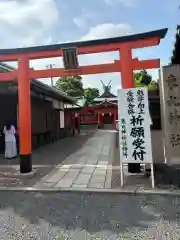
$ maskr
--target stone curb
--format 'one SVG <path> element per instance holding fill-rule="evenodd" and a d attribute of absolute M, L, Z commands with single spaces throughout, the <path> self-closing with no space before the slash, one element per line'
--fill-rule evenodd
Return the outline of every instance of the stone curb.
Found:
<path fill-rule="evenodd" d="M 65 188 L 54 188 L 56 187 L 50 188 L 46 188 L 26 187 L 0 187 L 0 191 L 6 191 L 25 192 L 42 192 L 61 193 L 65 192 L 80 193 L 98 193 L 107 194 L 107 193 L 135 195 L 150 195 L 169 196 L 175 196 L 180 197 L 180 191 L 161 190 L 157 189 L 149 190 L 137 190 L 121 189 L 107 189 L 83 188 L 77 188 L 73 187 Z"/>
<path fill-rule="evenodd" d="M 35 176 L 37 172 L 36 169 L 33 169 L 31 172 L 27 173 L 20 173 L 19 171 L 11 174 L 13 175 L 11 176 L 16 177 L 27 178 L 31 178 Z"/>

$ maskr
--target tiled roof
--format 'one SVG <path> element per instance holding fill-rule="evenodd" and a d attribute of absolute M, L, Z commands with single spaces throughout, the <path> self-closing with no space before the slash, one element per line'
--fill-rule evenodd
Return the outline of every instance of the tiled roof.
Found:
<path fill-rule="evenodd" d="M 98 98 L 113 98 L 118 97 L 110 92 L 105 92 Z"/>

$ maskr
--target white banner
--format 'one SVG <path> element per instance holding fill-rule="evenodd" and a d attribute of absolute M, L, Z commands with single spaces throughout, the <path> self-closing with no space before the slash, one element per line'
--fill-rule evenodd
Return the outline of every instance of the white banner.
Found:
<path fill-rule="evenodd" d="M 64 111 L 60 111 L 60 128 L 64 128 Z"/>
<path fill-rule="evenodd" d="M 148 98 L 147 88 L 134 88 L 130 89 L 122 89 L 118 91 L 118 108 L 119 130 L 120 154 L 120 158 L 123 163 L 152 163 L 152 150 L 151 143 L 150 120 Z"/>

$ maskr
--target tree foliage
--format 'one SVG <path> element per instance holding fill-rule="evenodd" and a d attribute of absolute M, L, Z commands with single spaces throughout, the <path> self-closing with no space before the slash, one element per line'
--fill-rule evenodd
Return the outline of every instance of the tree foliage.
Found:
<path fill-rule="evenodd" d="M 99 96 L 99 89 L 95 88 L 92 88 L 88 87 L 90 88 L 85 88 L 84 91 L 84 97 L 86 100 L 86 104 L 88 104 L 93 103 L 93 99 Z"/>
<path fill-rule="evenodd" d="M 159 85 L 158 84 L 157 82 L 153 80 L 154 81 L 150 81 L 152 82 L 148 85 L 148 90 L 150 91 L 157 90 Z"/>
<path fill-rule="evenodd" d="M 61 90 L 68 94 L 69 96 L 76 97 L 82 97 L 84 93 L 83 85 L 82 81 L 82 77 L 81 76 L 78 76 L 74 77 L 65 77 L 59 78 L 57 82 L 56 81 L 56 85 L 55 87 L 59 90 Z"/>
<path fill-rule="evenodd" d="M 148 90 L 153 91 L 151 90 L 156 90 L 158 87 L 158 83 L 156 81 L 152 80 L 152 76 L 148 74 L 146 70 L 144 70 L 134 73 L 134 87 L 139 88 L 137 87 L 142 87 L 147 86 Z M 146 82 L 147 80 L 147 82 L 150 81 L 149 84 L 147 84 L 143 83 L 143 82 L 144 78 Z"/>
<path fill-rule="evenodd" d="M 80 98 L 84 97 L 87 105 L 93 103 L 93 99 L 99 96 L 99 90 L 96 88 L 83 88 L 82 78 L 81 76 L 77 76 L 75 77 L 65 77 L 59 78 L 57 82 L 55 87 L 58 89 L 63 91 L 69 95 L 73 97 L 77 97 Z M 157 82 L 152 80 L 152 76 L 148 74 L 146 70 L 144 70 L 134 73 L 134 87 L 140 87 L 147 86 L 150 91 L 156 90 L 158 88 L 158 84 Z"/>

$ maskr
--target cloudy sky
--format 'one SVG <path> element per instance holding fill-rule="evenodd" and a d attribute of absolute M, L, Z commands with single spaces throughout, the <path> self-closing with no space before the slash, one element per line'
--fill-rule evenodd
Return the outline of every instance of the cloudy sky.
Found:
<path fill-rule="evenodd" d="M 133 57 L 139 57 L 139 59 L 160 58 L 162 65 L 167 64 L 170 58 L 174 40 L 175 29 L 180 20 L 179 0 L 102 0 L 0 0 L 0 48 L 8 48 L 52 44 L 77 40 L 87 40 L 101 38 L 122 36 L 128 34 L 145 32 L 163 28 L 169 28 L 168 34 L 158 47 L 149 48 L 137 50 L 133 52 Z M 112 79 L 112 89 L 115 94 L 117 90 L 121 85 L 120 78 L 120 74 L 102 74 L 100 75 L 91 75 L 83 77 L 84 87 L 91 86 L 101 88 L 101 79 L 107 84 Z M 119 57 L 117 53 L 108 53 L 104 54 L 88 55 L 80 57 L 80 64 L 84 65 L 111 62 Z M 34 61 L 30 64 L 37 69 L 45 68 L 47 64 L 54 63 L 56 67 L 62 66 L 61 59 L 48 59 L 44 60 Z M 153 70 L 151 73 L 154 79 L 157 78 L 157 71 Z M 50 81 L 48 78 L 43 81 L 49 85 Z"/>

